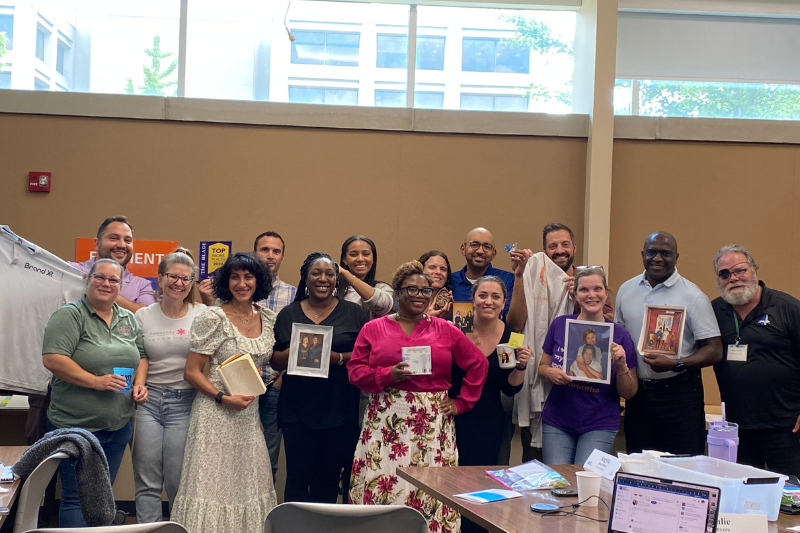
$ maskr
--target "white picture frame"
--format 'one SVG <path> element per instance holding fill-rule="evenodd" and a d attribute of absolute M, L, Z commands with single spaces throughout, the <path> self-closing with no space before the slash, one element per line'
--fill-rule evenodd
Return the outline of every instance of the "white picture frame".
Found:
<path fill-rule="evenodd" d="M 333 331 L 333 326 L 293 323 L 290 344 L 287 374 L 293 375 L 328 379 Z"/>
<path fill-rule="evenodd" d="M 575 381 L 610 384 L 612 367 L 610 351 L 614 333 L 614 324 L 567 319 L 565 326 L 565 332 L 564 353 L 562 363 L 562 370 Z M 578 356 L 586 357 L 586 353 L 592 356 L 592 362 L 587 365 L 584 360 L 584 365 L 579 365 Z M 595 336 L 594 343 L 586 340 L 591 331 Z M 588 377 L 588 372 L 598 373 L 601 377 Z M 584 371 L 579 366 L 586 368 L 588 365 L 588 370 Z M 580 351 L 587 352 L 581 355 Z"/>

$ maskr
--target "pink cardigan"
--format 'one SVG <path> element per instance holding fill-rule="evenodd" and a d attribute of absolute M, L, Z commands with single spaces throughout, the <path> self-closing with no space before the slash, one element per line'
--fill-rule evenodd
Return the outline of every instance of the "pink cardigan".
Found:
<path fill-rule="evenodd" d="M 466 372 L 459 397 L 454 399 L 459 414 L 469 411 L 479 399 L 488 370 L 488 361 L 478 348 L 460 331 L 447 321 L 432 316 L 417 322 L 410 338 L 393 318 L 386 316 L 368 322 L 362 329 L 356 341 L 351 358 L 347 365 L 350 382 L 366 392 L 377 393 L 389 387 L 412 392 L 437 392 L 450 389 L 451 383 L 451 366 L 453 361 Z M 432 374 L 413 376 L 401 382 L 393 382 L 390 369 L 402 360 L 402 347 L 431 346 Z"/>

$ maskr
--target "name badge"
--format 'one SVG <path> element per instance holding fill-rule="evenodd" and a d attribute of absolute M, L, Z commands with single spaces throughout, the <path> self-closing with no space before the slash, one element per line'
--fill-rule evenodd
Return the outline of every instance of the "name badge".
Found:
<path fill-rule="evenodd" d="M 727 360 L 730 361 L 745 362 L 747 359 L 747 351 L 748 345 L 728 345 Z"/>

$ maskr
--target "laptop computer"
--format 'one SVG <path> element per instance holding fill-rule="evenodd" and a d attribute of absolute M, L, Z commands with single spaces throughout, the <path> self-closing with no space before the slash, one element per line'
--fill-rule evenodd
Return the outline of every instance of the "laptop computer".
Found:
<path fill-rule="evenodd" d="M 720 495 L 720 488 L 619 472 L 616 476 L 610 513 L 608 533 L 715 533 L 717 529 L 718 510 Z"/>

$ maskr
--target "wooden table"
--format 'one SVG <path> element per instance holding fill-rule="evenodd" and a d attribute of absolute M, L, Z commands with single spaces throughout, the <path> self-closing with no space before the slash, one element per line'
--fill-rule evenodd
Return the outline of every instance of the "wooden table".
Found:
<path fill-rule="evenodd" d="M 0 484 L 3 489 L 8 489 L 8 491 L 0 493 L 0 507 L 7 507 L 11 509 L 16 500 L 21 487 L 22 482 L 18 479 L 11 483 Z M 0 446 L 0 461 L 6 465 L 13 465 L 21 456 L 27 450 L 28 446 Z M 0 515 L 0 528 L 8 517 L 5 515 Z"/>
<path fill-rule="evenodd" d="M 492 488 L 505 488 L 500 483 L 486 475 L 485 471 L 505 468 L 504 467 L 405 467 L 396 469 L 398 476 L 422 489 L 442 502 L 459 511 L 466 517 L 492 532 L 499 533 L 523 532 L 572 533 L 607 533 L 608 522 L 595 522 L 585 518 L 572 516 L 566 517 L 546 516 L 530 511 L 530 504 L 547 501 L 542 496 L 550 496 L 549 491 L 524 491 L 522 497 L 504 501 L 484 504 L 473 504 L 452 496 L 457 494 Z M 769 522 L 769 533 L 789 533 L 788 527 L 800 525 L 800 515 L 781 514 L 776 522 Z M 584 468 L 578 465 L 558 465 L 553 467 L 567 479 L 572 487 L 577 487 L 575 472 Z M 597 507 L 581 507 L 579 512 L 593 518 L 608 519 L 608 510 L 601 504 Z M 577 497 L 557 498 L 561 505 L 577 504 Z"/>

